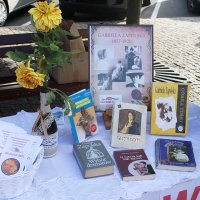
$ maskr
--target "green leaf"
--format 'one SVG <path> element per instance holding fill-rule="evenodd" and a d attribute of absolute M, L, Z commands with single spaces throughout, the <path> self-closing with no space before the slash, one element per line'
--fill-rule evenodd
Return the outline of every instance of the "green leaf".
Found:
<path fill-rule="evenodd" d="M 38 48 L 42 49 L 40 48 L 47 48 L 48 50 L 49 44 L 44 43 L 46 42 L 40 41 L 36 41 L 35 43 L 38 47 Z"/>
<path fill-rule="evenodd" d="M 60 34 L 60 35 L 67 36 L 73 36 L 73 34 L 68 31 L 65 30 L 59 27 L 57 27 L 56 32 Z"/>
<path fill-rule="evenodd" d="M 50 45 L 50 49 L 53 51 L 58 51 L 60 48 L 56 45 L 52 43 Z"/>
<path fill-rule="evenodd" d="M 75 116 L 76 105 L 75 104 L 71 99 L 70 97 L 65 94 L 64 97 L 65 95 L 65 115 L 68 115 L 70 112 L 71 111 L 73 116 Z"/>
<path fill-rule="evenodd" d="M 70 100 L 72 99 L 66 95 L 66 108 L 68 105 L 68 108 L 70 104 L 72 115 L 74 116 L 75 115 L 76 105 L 74 102 L 75 101 Z"/>
<path fill-rule="evenodd" d="M 16 50 L 15 52 L 11 51 L 7 52 L 6 55 L 8 57 L 17 62 L 20 62 L 29 60 L 29 55 L 27 54 Z"/>
<path fill-rule="evenodd" d="M 48 105 L 52 103 L 56 98 L 56 97 L 53 91 L 49 91 L 48 95 L 47 96 L 47 100 L 45 105 Z"/>
<path fill-rule="evenodd" d="M 55 67 L 52 65 L 59 65 L 65 62 L 69 62 L 69 57 L 66 53 L 62 51 L 57 51 L 59 52 L 53 52 L 55 53 L 48 55 L 44 55 L 46 56 L 46 60 L 48 67 L 49 65 L 51 69 L 52 68 Z"/>
<path fill-rule="evenodd" d="M 68 115 L 70 113 L 70 109 L 68 108 L 66 108 L 64 114 L 64 115 Z"/>

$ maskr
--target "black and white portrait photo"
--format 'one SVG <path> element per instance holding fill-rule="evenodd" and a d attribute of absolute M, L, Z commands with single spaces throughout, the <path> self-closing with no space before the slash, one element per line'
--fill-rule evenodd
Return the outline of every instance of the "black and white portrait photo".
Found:
<path fill-rule="evenodd" d="M 138 72 L 134 72 L 136 73 L 126 73 L 126 87 L 133 87 L 137 88 L 144 87 L 144 73 Z"/>
<path fill-rule="evenodd" d="M 125 46 L 125 57 L 127 65 L 128 70 L 141 70 L 142 68 L 141 50 L 141 47 L 139 46 L 132 46 L 134 47 Z"/>
<path fill-rule="evenodd" d="M 101 90 L 111 90 L 112 88 L 112 84 L 110 75 L 106 73 L 101 73 L 99 74 L 98 75 L 98 89 Z"/>
<path fill-rule="evenodd" d="M 122 61 L 122 60 L 119 59 L 112 69 L 111 72 L 111 76 L 112 82 L 125 82 L 126 76 L 126 70 L 124 65 Z"/>

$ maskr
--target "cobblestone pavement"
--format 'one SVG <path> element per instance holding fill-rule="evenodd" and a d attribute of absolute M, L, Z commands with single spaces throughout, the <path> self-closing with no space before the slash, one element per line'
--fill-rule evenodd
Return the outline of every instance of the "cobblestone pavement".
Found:
<path fill-rule="evenodd" d="M 141 19 L 140 24 L 152 24 L 154 28 L 154 58 L 164 64 L 172 68 L 183 76 L 188 78 L 192 83 L 191 88 L 190 101 L 194 102 L 200 106 L 200 40 L 200 17 L 193 17 L 191 18 L 168 18 L 146 19 Z M 12 115 L 21 110 L 22 109 L 29 111 L 36 111 L 39 104 L 37 96 L 33 98 L 23 99 L 19 99 L 16 101 L 8 101 L 0 102 L 0 116 Z M 21 31 L 32 31 L 32 28 L 30 26 L 21 28 L 11 27 L 0 28 L 0 34 L 6 33 L 11 32 L 11 34 Z M 87 28 L 87 23 L 77 23 L 78 28 Z M 2 70 L 0 66 L 0 74 L 2 77 L 3 73 L 7 73 L 6 69 Z M 113 22 L 115 23 L 124 24 L 124 21 Z M 102 23 L 106 24 L 105 22 Z"/>
<path fill-rule="evenodd" d="M 191 88 L 190 101 L 194 102 L 200 105 L 200 17 L 194 17 L 192 18 L 175 18 L 161 19 L 149 20 L 145 20 L 144 23 L 147 24 L 153 23 L 154 27 L 154 57 L 159 60 L 163 63 L 171 67 L 176 71 L 187 78 L 192 81 Z"/>

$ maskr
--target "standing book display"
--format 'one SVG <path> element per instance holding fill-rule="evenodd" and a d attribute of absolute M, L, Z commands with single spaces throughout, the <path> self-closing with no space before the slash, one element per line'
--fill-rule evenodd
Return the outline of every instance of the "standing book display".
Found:
<path fill-rule="evenodd" d="M 112 126 L 112 133 L 111 146 L 114 147 L 121 147 L 133 149 L 145 149 L 146 127 L 147 109 L 146 105 L 135 104 L 127 103 L 122 103 L 115 102 L 113 109 Z"/>
<path fill-rule="evenodd" d="M 90 87 L 93 93 L 95 109 L 99 112 L 111 107 L 115 101 L 125 102 L 130 103 L 134 100 L 139 100 L 144 102 L 150 110 L 151 94 L 152 73 L 153 57 L 153 27 L 150 25 L 124 26 L 126 25 L 89 25 L 89 53 L 90 57 L 89 61 L 90 65 Z"/>
<path fill-rule="evenodd" d="M 153 83 L 152 90 L 152 100 L 151 123 L 151 134 L 171 135 L 184 136 L 187 134 L 188 124 L 188 110 L 189 92 L 190 86 L 189 84 L 173 83 L 163 83 L 155 82 L 157 83 Z"/>
<path fill-rule="evenodd" d="M 90 90 L 89 89 L 85 89 L 71 95 L 70 97 L 75 104 L 76 106 L 75 113 L 74 117 L 73 115 L 69 115 L 69 120 L 71 127 L 72 134 L 74 141 L 74 143 L 77 143 L 82 142 L 98 132 L 98 127 L 96 118 L 96 114 L 94 108 L 93 102 Z"/>

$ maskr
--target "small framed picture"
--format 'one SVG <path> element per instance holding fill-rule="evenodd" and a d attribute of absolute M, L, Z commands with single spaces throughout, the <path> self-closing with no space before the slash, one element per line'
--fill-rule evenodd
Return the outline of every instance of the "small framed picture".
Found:
<path fill-rule="evenodd" d="M 113 109 L 112 128 L 112 133 L 111 146 L 114 147 L 121 147 L 135 149 L 143 149 L 145 146 L 146 125 L 147 111 L 147 106 L 145 105 L 139 104 L 133 103 L 135 104 L 129 103 L 115 102 L 114 105 Z"/>
<path fill-rule="evenodd" d="M 95 109 L 97 111 L 103 111 L 106 109 L 111 108 L 116 101 L 121 102 L 133 103 L 134 100 L 142 101 L 148 108 L 150 111 L 151 103 L 151 88 L 153 73 L 152 67 L 153 65 L 153 25 L 89 25 L 89 54 L 90 76 L 90 87 L 93 97 Z"/>

